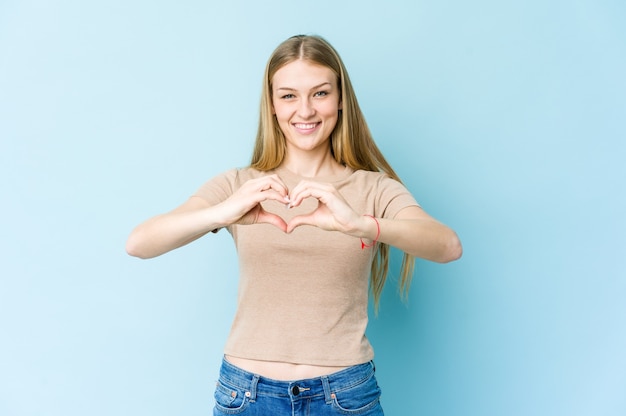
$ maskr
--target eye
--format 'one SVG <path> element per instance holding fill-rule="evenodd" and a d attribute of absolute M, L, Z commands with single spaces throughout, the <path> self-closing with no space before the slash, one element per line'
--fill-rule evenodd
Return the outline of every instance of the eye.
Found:
<path fill-rule="evenodd" d="M 287 100 L 295 98 L 295 95 L 290 93 L 291 94 L 286 94 L 282 96 L 281 95 L 281 99 L 283 99 Z"/>
<path fill-rule="evenodd" d="M 328 95 L 329 93 L 326 91 L 319 91 L 314 94 L 315 97 L 323 97 Z"/>

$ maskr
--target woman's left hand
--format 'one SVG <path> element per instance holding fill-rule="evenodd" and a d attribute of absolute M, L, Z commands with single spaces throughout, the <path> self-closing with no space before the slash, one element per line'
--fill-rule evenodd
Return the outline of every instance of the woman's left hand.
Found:
<path fill-rule="evenodd" d="M 305 198 L 314 197 L 318 202 L 318 207 L 308 214 L 296 216 L 288 223 L 286 232 L 290 233 L 297 227 L 301 225 L 312 225 L 328 231 L 338 231 L 352 236 L 371 240 L 375 239 L 380 242 L 394 246 L 414 256 L 442 263 L 458 259 L 462 253 L 462 247 L 457 235 L 453 230 L 431 217 L 420 206 L 411 206 L 403 208 L 393 219 L 379 218 L 374 221 L 370 218 L 354 211 L 337 190 L 330 184 L 307 181 L 302 181 L 289 193 L 291 207 L 299 206 Z"/>
<path fill-rule="evenodd" d="M 287 229 L 288 233 L 292 232 L 295 228 L 301 225 L 312 225 L 328 231 L 339 231 L 347 234 L 354 235 L 358 234 L 359 225 L 362 220 L 362 216 L 355 212 L 336 189 L 333 185 L 329 184 L 310 181 L 301 181 L 290 193 L 290 207 L 297 207 L 307 198 L 311 197 L 318 200 L 318 207 L 308 214 L 296 216 L 289 223 Z"/>

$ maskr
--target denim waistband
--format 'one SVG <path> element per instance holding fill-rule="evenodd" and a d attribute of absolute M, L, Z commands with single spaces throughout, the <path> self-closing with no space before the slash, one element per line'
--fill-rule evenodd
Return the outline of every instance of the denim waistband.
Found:
<path fill-rule="evenodd" d="M 288 397 L 293 401 L 323 396 L 326 402 L 331 402 L 337 393 L 360 384 L 369 379 L 375 371 L 375 367 L 373 361 L 352 366 L 331 374 L 309 379 L 289 381 L 276 380 L 251 373 L 232 364 L 223 359 L 220 374 L 220 380 L 224 383 L 246 391 L 245 395 L 253 401 L 260 395 L 264 395 L 276 397 Z"/>

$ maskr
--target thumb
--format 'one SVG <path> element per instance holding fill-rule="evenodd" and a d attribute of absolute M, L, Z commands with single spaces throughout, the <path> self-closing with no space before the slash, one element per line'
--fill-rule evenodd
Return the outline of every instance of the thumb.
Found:
<path fill-rule="evenodd" d="M 287 223 L 279 216 L 272 213 L 266 212 L 268 211 L 261 210 L 258 215 L 256 223 L 265 223 L 273 225 L 278 228 L 282 230 L 283 232 L 287 232 Z"/>
<path fill-rule="evenodd" d="M 301 215 L 293 217 L 287 225 L 286 232 L 290 233 L 296 228 L 302 225 L 308 225 L 317 226 L 314 220 L 314 216 L 311 214 L 306 215 Z"/>

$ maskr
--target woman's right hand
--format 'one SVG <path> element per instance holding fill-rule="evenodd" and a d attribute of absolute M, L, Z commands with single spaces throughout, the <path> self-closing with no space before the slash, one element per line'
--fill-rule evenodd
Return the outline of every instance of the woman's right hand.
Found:
<path fill-rule="evenodd" d="M 276 215 L 265 211 L 260 203 L 267 200 L 275 200 L 283 204 L 287 203 L 288 190 L 276 174 L 251 180 L 245 183 L 227 199 L 220 203 L 212 206 L 205 200 L 199 197 L 191 197 L 184 203 L 172 211 L 149 219 L 135 228 L 131 233 L 127 241 L 126 248 L 127 253 L 133 256 L 143 258 L 150 258 L 155 257 L 185 245 L 201 237 L 207 233 L 232 224 L 239 224 L 246 225 L 260 223 L 266 223 L 274 225 L 283 231 L 287 231 L 287 225 L 283 219 Z"/>
<path fill-rule="evenodd" d="M 221 214 L 223 226 L 234 224 L 248 225 L 260 223 L 265 223 L 274 225 L 283 231 L 287 231 L 287 225 L 281 217 L 266 211 L 262 207 L 261 202 L 269 200 L 275 200 L 282 204 L 287 204 L 289 200 L 287 188 L 276 174 L 250 180 L 245 183 L 234 193 L 227 199 L 215 207 Z"/>

